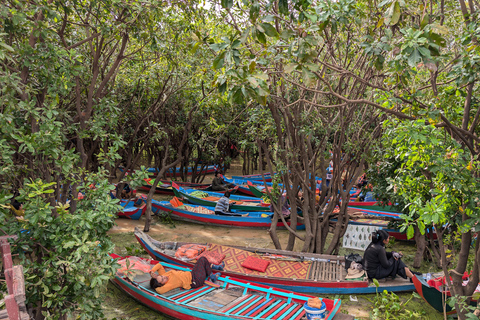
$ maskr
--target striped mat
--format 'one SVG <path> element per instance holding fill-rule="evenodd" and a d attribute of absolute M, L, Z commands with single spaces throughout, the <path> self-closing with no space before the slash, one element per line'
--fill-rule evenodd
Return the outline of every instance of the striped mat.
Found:
<path fill-rule="evenodd" d="M 209 244 L 210 250 L 215 251 L 221 254 L 225 254 L 224 263 L 225 261 L 225 270 L 229 271 L 255 275 L 287 278 L 294 279 L 307 279 L 312 265 L 310 261 L 305 261 L 301 262 L 297 261 L 286 261 L 278 259 L 271 259 L 266 256 L 264 256 L 250 252 L 225 246 L 213 244 Z M 241 267 L 241 265 L 248 256 L 254 256 L 271 261 L 265 273 Z"/>

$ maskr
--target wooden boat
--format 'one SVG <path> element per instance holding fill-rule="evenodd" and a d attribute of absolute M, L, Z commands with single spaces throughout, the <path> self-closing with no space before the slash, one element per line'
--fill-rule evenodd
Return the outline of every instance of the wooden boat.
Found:
<path fill-rule="evenodd" d="M 446 303 L 446 299 L 451 297 L 450 291 L 445 291 L 444 288 L 442 278 L 444 278 L 439 276 L 440 280 L 435 279 L 427 280 L 422 277 L 415 275 L 413 281 L 416 290 L 419 295 L 429 304 L 436 310 L 443 313 L 445 308 L 446 313 L 450 315 L 456 313 L 456 311 Z M 477 300 L 472 300 L 470 304 L 476 306 L 478 302 Z M 480 292 L 480 284 L 478 285 L 476 292 Z"/>
<path fill-rule="evenodd" d="M 387 291 L 391 292 L 414 291 L 414 285 L 408 280 L 398 277 L 394 279 L 382 279 L 378 288 L 372 282 L 365 278 L 346 281 L 345 256 L 339 256 L 304 253 L 261 248 L 252 248 L 236 246 L 227 246 L 215 244 L 201 244 L 208 246 L 208 250 L 220 255 L 225 255 L 225 270 L 221 273 L 225 276 L 230 276 L 253 282 L 296 292 L 323 294 L 363 294 Z M 181 260 L 175 257 L 175 253 L 178 248 L 187 243 L 173 242 L 161 242 L 155 240 L 135 227 L 134 235 L 145 250 L 155 259 L 191 267 L 191 262 Z M 271 262 L 265 272 L 254 271 L 240 266 L 251 255 Z"/>
<path fill-rule="evenodd" d="M 187 171 L 187 175 L 192 175 L 194 170 L 199 174 L 208 174 L 213 173 L 217 170 L 215 165 L 209 165 L 211 166 L 204 167 L 202 171 L 202 166 L 198 166 L 194 169 L 193 167 L 188 167 Z M 169 177 L 174 176 L 176 177 L 181 176 L 182 172 L 181 173 L 180 168 L 172 168 L 168 170 L 167 169 L 166 176 Z M 151 174 L 155 175 L 158 174 L 159 170 L 158 168 L 148 168 L 147 171 Z"/>
<path fill-rule="evenodd" d="M 145 213 L 146 209 L 146 205 L 144 201 L 142 200 L 143 202 L 141 206 L 135 206 L 135 200 L 121 200 L 120 204 L 124 207 L 122 211 L 117 212 L 118 217 L 126 218 L 134 220 L 139 220 L 141 216 Z"/>
<path fill-rule="evenodd" d="M 196 169 L 197 174 L 208 174 L 213 173 L 217 170 L 215 165 L 211 165 L 201 169 L 203 168 L 199 165 Z M 166 175 L 168 177 L 177 177 L 181 176 L 182 172 L 181 173 L 180 168 L 175 168 L 167 170 Z M 160 172 L 159 168 L 148 168 L 147 171 L 150 175 L 155 176 Z M 193 167 L 188 167 L 187 174 L 188 175 L 192 175 L 193 171 Z M 119 167 L 120 172 L 124 172 L 124 168 L 123 167 Z M 129 173 L 127 172 L 124 174 L 126 175 Z"/>
<path fill-rule="evenodd" d="M 263 175 L 261 174 L 256 174 L 237 176 L 232 176 L 233 179 L 241 179 L 248 180 L 259 181 L 263 182 L 264 180 L 267 182 L 272 182 L 272 174 L 270 173 L 264 173 Z"/>
<path fill-rule="evenodd" d="M 172 203 L 168 201 L 160 201 L 152 200 L 152 210 L 154 213 L 165 212 L 169 213 L 173 219 L 198 223 L 200 224 L 236 227 L 263 228 L 270 228 L 273 214 L 269 212 L 268 213 L 259 211 L 249 212 L 232 210 L 234 214 L 238 214 L 240 216 L 215 215 L 214 211 L 215 207 L 211 207 L 196 205 L 185 205 L 181 203 L 177 206 L 172 205 Z M 297 224 L 297 230 L 303 229 L 306 227 L 302 224 Z M 277 226 L 280 228 L 284 227 L 283 222 L 279 221 Z M 289 221 L 286 222 L 290 225 Z"/>
<path fill-rule="evenodd" d="M 112 282 L 120 289 L 139 302 L 156 311 L 178 319 L 189 320 L 253 319 L 299 320 L 305 316 L 304 305 L 307 300 L 315 297 L 303 294 L 295 293 L 258 284 L 252 284 L 244 280 L 223 276 L 219 278 L 219 286 L 213 286 L 205 285 L 199 288 L 186 290 L 180 287 L 163 294 L 159 294 L 151 288 L 149 282 L 151 277 L 146 270 L 154 266 L 158 261 L 134 257 L 127 257 L 130 261 L 134 261 L 128 276 L 121 272 L 117 272 Z M 341 300 L 321 299 L 326 305 L 327 313 L 326 320 L 332 320 L 340 310 Z M 191 270 L 180 266 L 161 262 L 165 268 L 186 271 Z M 125 258 L 111 253 L 112 258 L 122 262 Z"/>
<path fill-rule="evenodd" d="M 174 195 L 173 186 L 172 188 L 172 183 L 176 183 L 178 186 L 182 186 L 184 188 L 191 188 L 199 190 L 212 191 L 211 184 L 204 184 L 184 182 L 179 182 L 167 180 L 162 180 L 156 188 L 154 193 L 159 194 Z M 150 178 L 146 178 L 144 184 L 139 188 L 142 190 L 149 191 L 152 187 L 151 183 L 152 179 Z M 233 192 L 237 192 L 235 188 L 231 188 L 227 191 Z M 224 193 L 228 190 L 223 191 L 214 191 L 220 193 Z"/>
<path fill-rule="evenodd" d="M 238 188 L 237 192 L 249 196 L 253 197 L 262 198 L 251 192 L 248 184 L 249 182 L 254 185 L 263 186 L 265 182 L 258 180 L 252 180 L 244 179 L 236 177 L 231 179 L 224 177 L 225 182 L 234 184 L 239 187 Z M 269 182 L 265 183 L 269 186 L 270 186 L 273 184 Z"/>
<path fill-rule="evenodd" d="M 215 207 L 217 202 L 222 195 L 221 193 L 205 191 L 206 197 L 198 197 L 191 193 L 193 193 L 200 190 L 188 189 L 184 189 L 180 187 L 174 185 L 174 193 L 176 197 L 181 198 L 193 204 L 211 207 Z M 263 200 L 257 198 L 234 195 L 230 195 L 230 202 L 237 202 L 229 207 L 233 210 L 236 210 L 252 212 L 255 211 L 269 211 L 269 204 L 263 202 Z"/>

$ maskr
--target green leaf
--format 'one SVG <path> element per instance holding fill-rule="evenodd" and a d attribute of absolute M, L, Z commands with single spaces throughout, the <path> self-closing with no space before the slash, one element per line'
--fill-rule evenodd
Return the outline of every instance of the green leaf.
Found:
<path fill-rule="evenodd" d="M 250 76 L 250 77 L 247 78 L 248 82 L 250 83 L 253 88 L 257 88 L 259 85 L 256 79 Z"/>
<path fill-rule="evenodd" d="M 295 34 L 293 31 L 286 29 L 281 32 L 280 37 L 285 40 L 287 40 Z"/>
<path fill-rule="evenodd" d="M 288 5 L 288 0 L 279 0 L 278 4 L 279 10 L 279 12 L 285 15 L 287 15 L 289 14 Z"/>
<path fill-rule="evenodd" d="M 423 29 L 429 22 L 429 15 L 426 13 L 425 13 L 420 24 L 420 29 Z"/>
<path fill-rule="evenodd" d="M 233 0 L 221 0 L 221 4 L 224 9 L 228 9 L 232 8 L 233 4 Z"/>
<path fill-rule="evenodd" d="M 411 225 L 410 225 L 407 230 L 407 239 L 412 239 L 414 236 L 414 227 Z"/>
<path fill-rule="evenodd" d="M 285 66 L 284 70 L 286 73 L 290 73 L 296 69 L 298 65 L 297 63 L 291 63 Z"/>
<path fill-rule="evenodd" d="M 257 30 L 256 32 L 256 36 L 258 41 L 263 44 L 266 44 L 266 39 L 265 34 Z"/>
<path fill-rule="evenodd" d="M 249 72 L 252 73 L 253 73 L 256 67 L 256 63 L 257 62 L 253 61 L 249 64 Z"/>
<path fill-rule="evenodd" d="M 261 25 L 265 31 L 264 31 L 268 36 L 272 37 L 276 37 L 278 36 L 278 32 L 276 30 L 271 24 L 267 23 L 262 23 Z"/>
<path fill-rule="evenodd" d="M 223 67 L 224 63 L 225 52 L 223 52 L 215 58 L 213 62 L 213 67 L 216 71 L 217 70 Z"/>
<path fill-rule="evenodd" d="M 14 52 L 14 49 L 8 45 L 2 42 L 0 42 L 0 46 L 4 47 L 7 51 Z"/>
<path fill-rule="evenodd" d="M 306 65 L 307 67 L 310 71 L 317 72 L 319 71 L 320 66 L 316 64 L 310 63 L 305 63 L 305 67 Z"/>
<path fill-rule="evenodd" d="M 412 67 L 416 67 L 417 63 L 421 61 L 421 56 L 418 50 L 416 49 L 414 49 L 410 56 L 408 58 L 408 64 Z"/>
<path fill-rule="evenodd" d="M 393 5 L 394 5 L 394 7 L 392 17 L 390 23 L 392 25 L 393 25 L 397 24 L 400 18 L 401 12 L 400 5 L 398 1 L 395 1 Z"/>

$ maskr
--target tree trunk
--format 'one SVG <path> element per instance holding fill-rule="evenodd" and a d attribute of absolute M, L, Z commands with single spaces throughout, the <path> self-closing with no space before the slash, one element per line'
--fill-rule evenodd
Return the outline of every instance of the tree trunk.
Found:
<path fill-rule="evenodd" d="M 419 229 L 418 228 L 416 224 L 414 227 L 414 238 L 417 248 L 413 264 L 413 268 L 420 268 L 421 264 L 422 263 L 426 248 L 426 244 L 425 235 L 421 234 Z"/>

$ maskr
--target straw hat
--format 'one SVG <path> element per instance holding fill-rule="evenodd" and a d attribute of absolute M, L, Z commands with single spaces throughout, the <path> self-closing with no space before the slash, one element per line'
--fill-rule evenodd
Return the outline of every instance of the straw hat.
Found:
<path fill-rule="evenodd" d="M 350 279 L 359 278 L 365 275 L 365 271 L 363 270 L 361 270 L 349 268 L 347 271 L 347 275 L 346 275 L 345 279 Z"/>
<path fill-rule="evenodd" d="M 347 270 L 347 274 L 345 278 L 346 279 L 350 279 L 359 278 L 365 275 L 365 270 L 363 270 L 363 266 L 360 263 L 352 262 L 349 269 Z"/>

